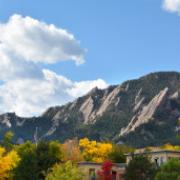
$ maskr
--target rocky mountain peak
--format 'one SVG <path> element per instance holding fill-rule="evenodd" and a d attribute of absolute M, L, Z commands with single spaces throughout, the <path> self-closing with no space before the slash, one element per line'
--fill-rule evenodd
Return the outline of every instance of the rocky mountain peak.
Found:
<path fill-rule="evenodd" d="M 11 113 L 0 115 L 0 138 L 2 138 L 4 132 L 11 129 L 15 135 L 15 139 L 23 138 L 25 140 L 33 140 L 34 134 L 37 133 L 39 137 L 49 140 L 50 139 L 58 139 L 62 141 L 69 138 L 86 136 L 93 139 L 102 140 L 112 140 L 124 142 L 130 145 L 138 146 L 142 146 L 150 144 L 155 145 L 167 142 L 175 142 L 177 133 L 177 120 L 180 116 L 180 73 L 174 72 L 161 72 L 157 73 L 152 73 L 137 79 L 124 82 L 120 85 L 110 86 L 105 89 L 94 88 L 90 92 L 74 101 L 61 106 L 51 107 L 45 111 L 40 117 L 25 118 L 19 117 Z M 36 132 L 38 128 L 38 133 Z"/>

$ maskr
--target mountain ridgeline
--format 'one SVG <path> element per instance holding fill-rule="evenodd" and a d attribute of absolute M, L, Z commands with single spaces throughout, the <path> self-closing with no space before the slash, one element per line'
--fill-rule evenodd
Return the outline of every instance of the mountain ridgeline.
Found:
<path fill-rule="evenodd" d="M 79 98 L 74 101 L 63 106 L 51 107 L 44 112 L 40 117 L 22 118 L 13 113 L 7 113 L 0 116 L 0 138 L 2 139 L 4 133 L 10 129 L 14 134 L 14 142 L 21 142 L 25 140 L 58 140 L 63 141 L 70 138 L 79 137 L 77 138 L 88 137 L 91 139 L 102 140 L 108 141 L 109 140 L 120 143 L 125 143 L 132 146 L 137 147 L 160 145 L 165 143 L 180 144 L 179 140 L 175 137 L 180 133 L 180 127 L 178 127 L 178 120 L 180 117 L 180 73 L 174 72 L 161 72 L 157 73 L 153 73 L 136 80 L 127 81 L 120 85 L 111 86 L 103 90 L 96 88 L 92 89 L 89 93 L 84 96 Z"/>

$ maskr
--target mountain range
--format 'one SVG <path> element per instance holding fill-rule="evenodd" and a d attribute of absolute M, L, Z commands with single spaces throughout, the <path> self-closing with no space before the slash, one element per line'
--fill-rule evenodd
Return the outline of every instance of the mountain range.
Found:
<path fill-rule="evenodd" d="M 62 142 L 68 139 L 76 137 L 80 138 L 85 137 L 92 139 L 107 141 L 113 141 L 117 143 L 125 143 L 131 146 L 137 147 L 154 146 L 165 144 L 165 143 L 180 144 L 180 142 L 176 137 L 180 132 L 180 128 L 178 125 L 178 121 L 180 117 L 180 73 L 176 72 L 159 72 L 149 74 L 138 79 L 127 81 L 119 85 L 110 86 L 106 89 L 93 88 L 88 94 L 62 106 L 51 107 L 38 117 L 23 118 L 18 116 L 14 113 L 7 113 L 0 115 L 0 139 L 2 139 L 5 132 L 11 130 L 14 134 L 14 141 L 18 143 L 28 140 L 34 141 L 43 140 L 59 140 Z"/>

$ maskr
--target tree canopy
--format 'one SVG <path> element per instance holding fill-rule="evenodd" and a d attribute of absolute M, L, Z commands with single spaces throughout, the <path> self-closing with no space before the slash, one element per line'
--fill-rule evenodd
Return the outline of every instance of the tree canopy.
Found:
<path fill-rule="evenodd" d="M 55 164 L 61 162 L 62 158 L 62 154 L 59 143 L 53 141 L 51 142 L 41 142 L 37 144 L 37 146 L 29 142 L 25 143 L 26 144 L 21 145 L 17 148 L 17 152 L 18 152 L 21 158 L 21 160 L 19 164 L 14 170 L 14 178 L 17 180 L 39 180 L 44 179 L 47 173 L 48 169 L 52 167 Z"/>
<path fill-rule="evenodd" d="M 126 174 L 125 172 L 124 179 L 127 180 L 153 180 L 156 170 L 155 165 L 152 163 L 150 161 L 147 157 L 143 156 L 134 156 L 130 162 L 129 163 L 126 169 Z"/>
<path fill-rule="evenodd" d="M 72 165 L 74 164 L 70 161 L 68 161 L 64 164 L 56 164 L 51 170 L 47 176 L 45 180 L 82 180 L 84 176 L 79 170 L 76 165 Z"/>
<path fill-rule="evenodd" d="M 13 150 L 9 152 L 6 152 L 5 148 L 1 147 L 0 148 L 0 179 L 3 180 L 4 180 L 12 178 L 13 175 L 12 174 L 13 169 L 17 166 L 20 160 L 20 157 L 18 156 L 17 152 Z"/>
<path fill-rule="evenodd" d="M 172 159 L 170 160 L 165 164 L 161 166 L 159 171 L 157 173 L 155 180 L 180 180 L 180 160 L 176 159 Z"/>
<path fill-rule="evenodd" d="M 104 162 L 108 157 L 108 155 L 112 150 L 112 144 L 110 143 L 105 143 L 101 142 L 91 141 L 89 139 L 85 138 L 83 139 L 81 139 L 79 143 L 80 148 L 83 150 L 83 156 L 86 161 L 100 162 Z"/>

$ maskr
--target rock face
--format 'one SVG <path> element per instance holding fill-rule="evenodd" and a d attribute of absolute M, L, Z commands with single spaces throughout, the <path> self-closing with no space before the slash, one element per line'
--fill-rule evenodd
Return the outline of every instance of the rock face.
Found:
<path fill-rule="evenodd" d="M 149 145 L 157 145 L 168 142 L 176 143 L 176 135 L 180 133 L 180 129 L 177 126 L 177 121 L 180 116 L 180 73 L 172 72 L 163 72 L 159 73 L 153 73 L 138 79 L 125 82 L 120 85 L 111 86 L 106 89 L 102 90 L 95 88 L 84 96 L 77 99 L 73 102 L 62 106 L 51 107 L 44 112 L 40 117 L 22 118 L 17 116 L 13 113 L 9 113 L 0 115 L 0 138 L 2 138 L 4 133 L 9 129 L 15 133 L 14 141 L 19 142 L 19 139 L 23 140 L 48 139 L 46 140 L 57 139 L 63 141 L 70 138 L 76 137 L 80 138 L 86 136 L 90 138 L 101 140 L 114 140 L 115 142 L 122 141 L 125 143 L 138 147 Z"/>
<path fill-rule="evenodd" d="M 92 98 L 93 97 L 89 97 L 82 105 L 80 108 L 80 111 L 83 115 L 85 121 L 83 122 L 86 123 L 87 123 L 94 119 L 94 114 L 93 110 L 94 106 L 94 102 Z"/>
<path fill-rule="evenodd" d="M 102 116 L 105 111 L 106 113 L 106 111 L 110 105 L 114 103 L 114 100 L 118 100 L 119 102 L 118 98 L 119 97 L 117 97 L 121 90 L 121 88 L 122 87 L 118 86 L 116 87 L 107 95 L 103 98 L 103 101 L 101 105 L 96 114 L 98 116 Z M 116 104 L 117 106 L 117 103 Z"/>
<path fill-rule="evenodd" d="M 167 98 L 168 88 L 166 88 L 158 93 L 148 104 L 143 107 L 141 111 L 138 112 L 132 119 L 126 128 L 121 130 L 120 136 L 123 136 L 128 134 L 132 131 L 133 131 L 138 127 L 143 124 L 148 123 L 153 117 L 155 113 L 158 109 L 158 107 L 164 103 L 166 98 Z M 140 102 L 142 102 L 141 100 Z"/>

